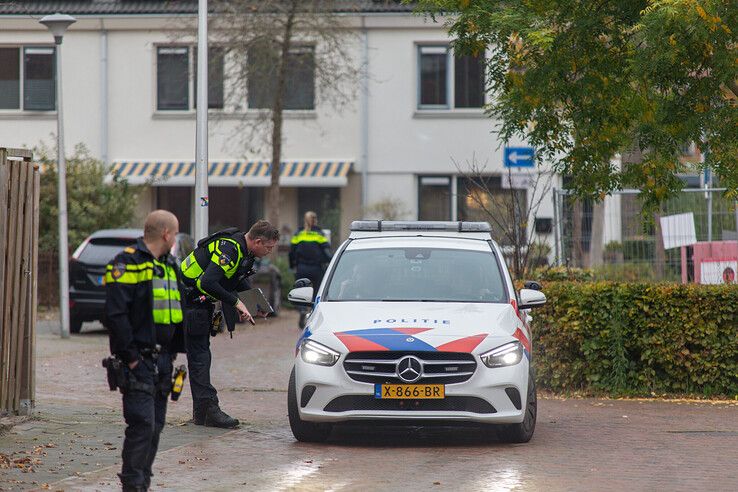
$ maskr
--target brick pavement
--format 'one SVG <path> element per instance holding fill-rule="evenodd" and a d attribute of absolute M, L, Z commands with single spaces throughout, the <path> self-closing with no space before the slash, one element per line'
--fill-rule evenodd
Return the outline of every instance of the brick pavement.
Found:
<path fill-rule="evenodd" d="M 170 410 L 155 468 L 153 490 L 651 490 L 738 489 L 738 402 L 679 402 L 541 398 L 535 438 L 527 445 L 506 445 L 482 440 L 473 429 L 366 428 L 339 428 L 329 445 L 296 444 L 290 433 L 286 415 L 286 388 L 296 334 L 294 314 L 253 327 L 240 327 L 233 340 L 221 336 L 214 339 L 215 366 L 213 373 L 225 409 L 246 422 L 239 430 L 225 431 L 187 425 L 190 405 L 189 389 Z M 47 482 L 52 490 L 116 490 L 122 429 L 118 394 L 107 391 L 99 364 L 107 345 L 102 332 L 92 332 L 63 341 L 50 334 L 39 334 L 39 411 L 36 418 L 0 437 L 0 448 L 6 453 L 40 450 L 33 474 L 0 468 L 0 489 L 31 489 Z"/>

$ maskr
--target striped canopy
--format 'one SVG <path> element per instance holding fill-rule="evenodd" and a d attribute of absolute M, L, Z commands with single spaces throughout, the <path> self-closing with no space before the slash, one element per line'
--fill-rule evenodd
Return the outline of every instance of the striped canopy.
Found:
<path fill-rule="evenodd" d="M 115 174 L 133 184 L 149 183 L 155 186 L 193 186 L 195 177 L 195 161 L 174 161 L 132 160 L 114 162 L 111 169 L 111 175 Z M 290 161 L 281 163 L 280 184 L 286 186 L 346 186 L 348 172 L 352 170 L 353 162 L 349 160 L 325 160 L 321 161 Z M 210 161 L 208 170 L 209 184 L 217 186 L 269 186 L 271 178 L 271 163 L 264 161 Z"/>

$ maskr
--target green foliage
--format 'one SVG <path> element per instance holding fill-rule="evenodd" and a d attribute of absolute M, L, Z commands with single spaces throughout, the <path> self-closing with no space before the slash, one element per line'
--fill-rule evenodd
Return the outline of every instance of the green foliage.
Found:
<path fill-rule="evenodd" d="M 544 282 L 549 281 L 592 281 L 594 278 L 594 273 L 590 270 L 580 268 L 561 266 L 554 266 L 536 269 L 528 276 L 530 280 L 535 280 Z"/>
<path fill-rule="evenodd" d="M 129 185 L 125 180 L 115 177 L 109 185 L 105 183 L 106 170 L 104 164 L 90 156 L 89 152 L 84 145 L 79 144 L 75 147 L 73 155 L 67 158 L 67 174 L 68 232 L 70 249 L 74 249 L 91 233 L 99 229 L 129 226 L 136 210 L 138 199 L 143 187 Z M 58 250 L 58 218 L 57 173 L 56 160 L 50 149 L 42 145 L 34 150 L 37 160 L 45 166 L 41 178 L 39 247 L 42 252 Z"/>
<path fill-rule="evenodd" d="M 667 393 L 734 396 L 738 394 L 738 304 L 738 290 L 736 286 L 718 286 L 663 284 L 639 284 L 555 282 L 546 284 L 545 292 L 549 301 L 544 308 L 535 311 L 533 334 L 537 373 L 541 386 L 557 391 L 577 391 L 638 394 Z"/>
<path fill-rule="evenodd" d="M 732 198 L 738 195 L 738 112 L 734 103 L 738 94 L 736 54 L 738 43 L 738 11 L 733 0 L 637 0 L 625 2 L 598 2 L 534 0 L 418 0 L 419 9 L 432 15 L 448 14 L 448 25 L 456 51 L 471 54 L 489 53 L 488 88 L 493 102 L 488 108 L 489 115 L 500 122 L 500 136 L 504 142 L 521 136 L 538 149 L 538 157 L 553 161 L 557 171 L 572 178 L 571 187 L 578 195 L 602 199 L 607 192 L 623 187 L 641 188 L 645 209 L 652 210 L 683 186 L 677 175 L 686 169 L 679 160 L 684 143 L 697 142 L 703 150 L 709 147 L 708 162 Z M 619 167 L 610 162 L 614 155 L 633 150 L 642 155 L 636 164 Z"/>

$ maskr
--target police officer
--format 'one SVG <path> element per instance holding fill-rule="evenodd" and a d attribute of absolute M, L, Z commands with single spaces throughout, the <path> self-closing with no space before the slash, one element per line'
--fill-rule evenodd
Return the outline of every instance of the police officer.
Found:
<path fill-rule="evenodd" d="M 235 293 L 251 288 L 247 277 L 252 274 L 255 258 L 267 256 L 278 242 L 279 231 L 267 221 L 261 220 L 254 224 L 246 234 L 233 227 L 220 231 L 200 241 L 197 248 L 183 260 L 181 267 L 184 282 L 188 289 L 185 298 L 187 312 L 185 324 L 187 335 L 185 340 L 193 401 L 193 420 L 195 424 L 227 428 L 236 427 L 240 422 L 220 409 L 216 390 L 210 380 L 211 355 L 209 338 L 215 301 L 221 301 L 226 313 L 226 307 L 235 308 L 241 321 L 248 320 L 253 323 L 253 316 Z"/>
<path fill-rule="evenodd" d="M 313 286 L 314 298 L 325 272 L 325 267 L 331 258 L 330 244 L 324 233 L 318 226 L 317 214 L 311 210 L 304 214 L 304 226 L 292 237 L 289 258 L 290 268 L 296 271 L 296 278 L 306 278 L 310 280 Z M 300 315 L 299 328 L 304 328 L 305 320 L 307 313 L 303 310 Z"/>
<path fill-rule="evenodd" d="M 172 360 L 176 352 L 172 342 L 177 332 L 181 335 L 183 315 L 180 303 L 179 277 L 177 261 L 169 254 L 178 232 L 178 219 L 166 210 L 157 210 L 150 213 L 145 221 L 144 236 L 138 239 L 135 245 L 124 249 L 108 264 L 105 276 L 106 294 L 105 312 L 110 330 L 111 353 L 123 361 L 126 383 L 123 389 L 123 414 L 127 425 L 122 453 L 122 469 L 119 475 L 124 491 L 144 491 L 148 489 L 152 473 L 152 465 L 158 448 L 159 436 L 165 422 L 167 400 L 172 384 Z"/>

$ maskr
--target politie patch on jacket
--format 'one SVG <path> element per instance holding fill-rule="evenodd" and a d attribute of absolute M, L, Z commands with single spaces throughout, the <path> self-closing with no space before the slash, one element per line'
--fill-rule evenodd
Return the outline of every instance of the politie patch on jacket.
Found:
<path fill-rule="evenodd" d="M 111 273 L 112 277 L 117 280 L 118 279 L 124 274 L 126 269 L 126 265 L 123 263 L 116 263 L 115 265 L 114 263 Z"/>
<path fill-rule="evenodd" d="M 219 256 L 218 263 L 222 266 L 228 265 L 230 262 L 231 264 L 231 259 L 227 254 L 223 253 Z"/>

